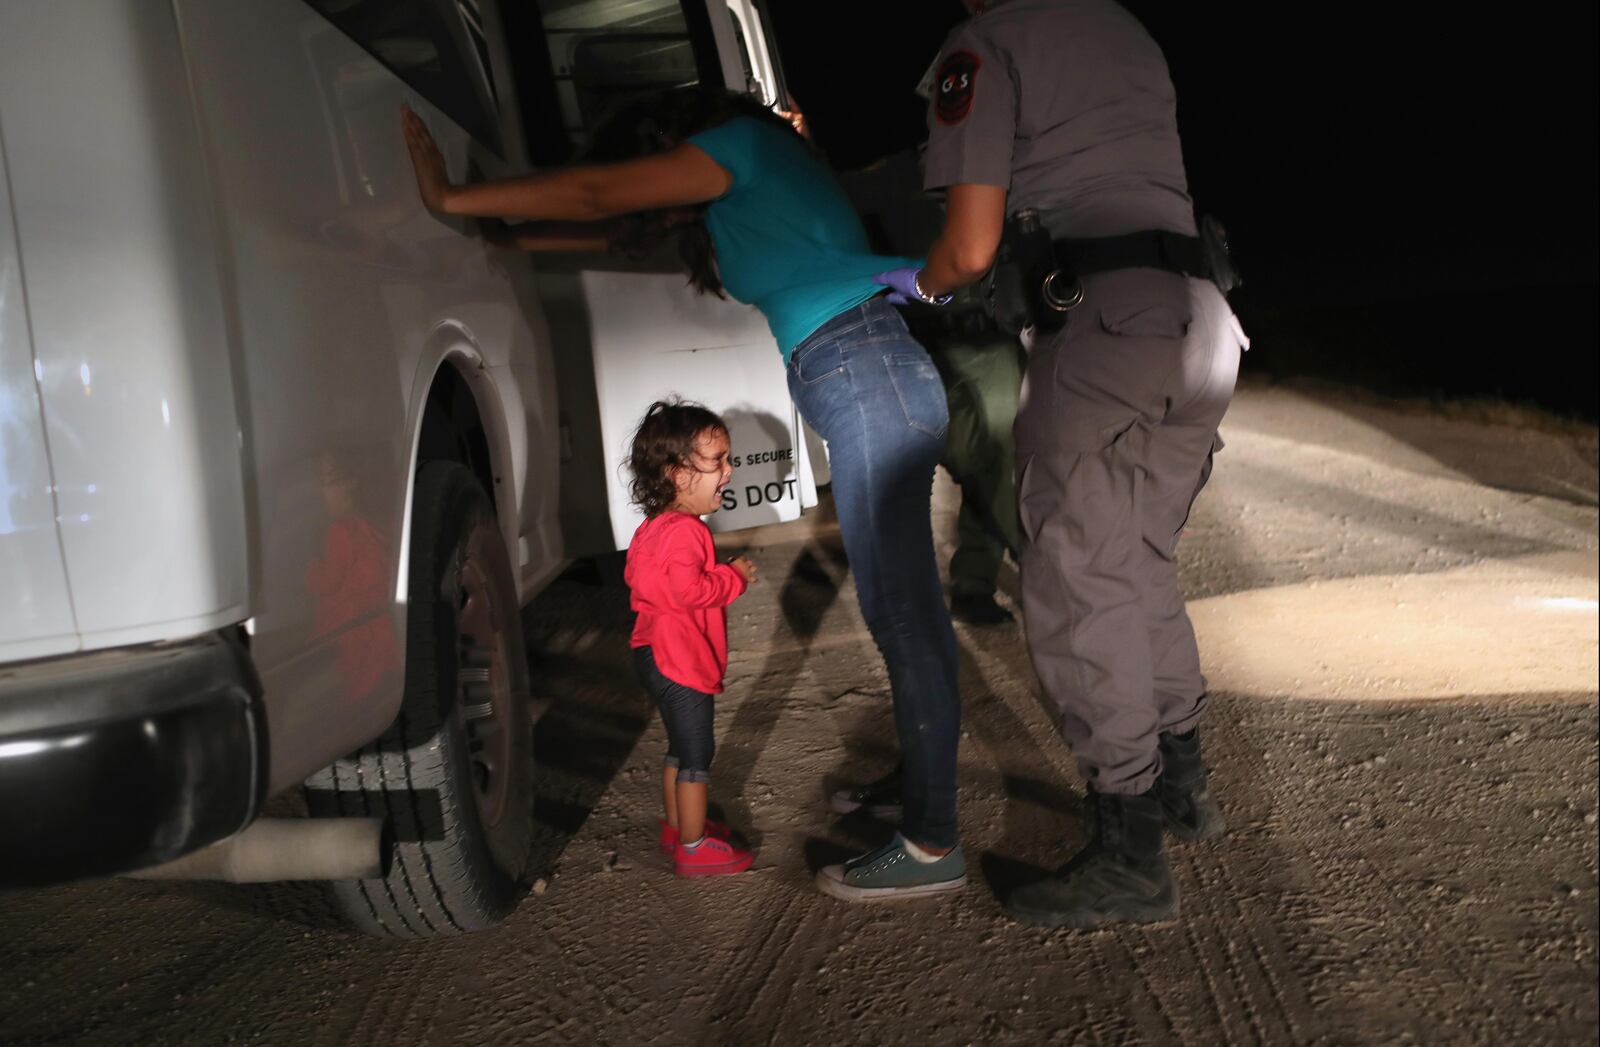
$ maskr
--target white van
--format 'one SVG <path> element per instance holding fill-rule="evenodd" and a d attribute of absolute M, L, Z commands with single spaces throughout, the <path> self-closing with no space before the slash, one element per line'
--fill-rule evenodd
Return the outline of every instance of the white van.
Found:
<path fill-rule="evenodd" d="M 0 5 L 0 886 L 31 886 L 102 874 L 332 879 L 353 922 L 374 933 L 424 937 L 491 926 L 516 904 L 531 833 L 527 675 L 517 609 L 574 555 L 620 547 L 634 526 L 618 474 L 628 429 L 655 396 L 680 390 L 734 416 L 736 442 L 760 459 L 737 474 L 738 505 L 712 519 L 720 528 L 794 517 L 815 492 L 771 337 L 752 309 L 694 295 L 671 267 L 529 257 L 489 247 L 466 225 L 423 210 L 397 123 L 403 102 L 425 116 L 457 177 L 502 175 L 569 158 L 608 107 L 646 91 L 698 81 L 784 97 L 758 1 L 733 0 L 313 0 L 72 0 Z M 267 799 L 305 785 L 314 820 L 256 819 Z"/>

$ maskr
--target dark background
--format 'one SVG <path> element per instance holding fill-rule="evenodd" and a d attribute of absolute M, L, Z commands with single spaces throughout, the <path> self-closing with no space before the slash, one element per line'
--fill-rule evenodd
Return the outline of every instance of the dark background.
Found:
<path fill-rule="evenodd" d="M 1247 281 L 1232 299 L 1255 343 L 1245 368 L 1281 377 L 1315 374 L 1401 395 L 1495 395 L 1593 419 L 1597 415 L 1596 4 L 1525 4 L 1486 9 L 1486 15 L 1373 3 L 1314 5 L 1133 1 L 1125 5 L 1144 21 L 1167 55 L 1177 93 L 1186 164 L 1197 209 L 1223 218 Z M 768 0 L 790 89 L 811 121 L 815 139 L 837 167 L 857 167 L 925 138 L 924 103 L 912 91 L 950 28 L 966 15 L 958 0 Z"/>

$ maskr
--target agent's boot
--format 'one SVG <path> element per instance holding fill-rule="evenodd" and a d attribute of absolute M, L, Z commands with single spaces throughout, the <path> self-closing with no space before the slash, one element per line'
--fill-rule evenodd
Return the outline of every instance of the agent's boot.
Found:
<path fill-rule="evenodd" d="M 1226 825 L 1217 803 L 1209 792 L 1207 770 L 1202 758 L 1198 728 L 1181 735 L 1162 732 L 1159 736 L 1159 746 L 1163 761 L 1163 771 L 1155 786 L 1165 815 L 1167 830 L 1180 841 L 1195 841 L 1215 837 L 1225 831 Z"/>
<path fill-rule="evenodd" d="M 1163 845 L 1164 816 L 1154 788 L 1140 795 L 1089 794 L 1093 835 L 1089 844 L 1049 879 L 1016 889 L 1006 904 L 1006 912 L 1017 920 L 1037 926 L 1089 929 L 1117 922 L 1149 923 L 1174 918 L 1178 912 L 1178 898 Z"/>
<path fill-rule="evenodd" d="M 952 595 L 950 607 L 951 616 L 956 620 L 969 624 L 981 626 L 991 626 L 1007 624 L 1015 621 L 1013 614 L 998 603 L 992 593 L 968 593 L 956 592 Z"/>

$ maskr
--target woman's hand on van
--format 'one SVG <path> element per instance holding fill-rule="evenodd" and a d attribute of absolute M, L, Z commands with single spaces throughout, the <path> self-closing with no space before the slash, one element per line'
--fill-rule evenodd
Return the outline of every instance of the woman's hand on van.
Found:
<path fill-rule="evenodd" d="M 412 160 L 422 201 L 431 211 L 442 212 L 446 211 L 445 200 L 451 186 L 443 155 L 420 117 L 407 106 L 402 106 L 401 121 L 406 144 Z"/>

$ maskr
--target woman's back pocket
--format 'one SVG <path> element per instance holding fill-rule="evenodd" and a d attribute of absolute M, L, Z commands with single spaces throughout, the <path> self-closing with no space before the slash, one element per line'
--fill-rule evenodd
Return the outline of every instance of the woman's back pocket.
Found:
<path fill-rule="evenodd" d="M 907 422 L 911 427 L 936 437 L 943 438 L 948 427 L 948 410 L 945 391 L 936 367 L 926 353 L 906 353 L 891 353 L 884 358 L 889 377 Z"/>

